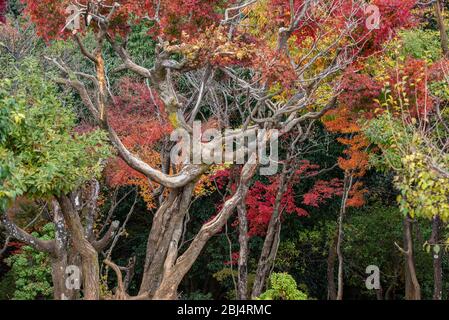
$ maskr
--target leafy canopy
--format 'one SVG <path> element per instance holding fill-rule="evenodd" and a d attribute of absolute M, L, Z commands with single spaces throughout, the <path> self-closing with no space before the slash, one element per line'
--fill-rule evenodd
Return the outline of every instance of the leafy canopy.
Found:
<path fill-rule="evenodd" d="M 18 196 L 25 195 L 32 197 L 43 197 L 55 194 L 66 193 L 92 177 L 100 174 L 103 166 L 103 160 L 110 156 L 110 150 L 106 142 L 106 136 L 104 132 L 97 130 L 84 134 L 79 134 L 75 131 L 76 125 L 75 116 L 71 109 L 70 104 L 62 101 L 56 87 L 45 79 L 34 61 L 28 60 L 12 79 L 5 79 L 0 82 L 0 205 L 4 208 L 8 202 Z"/>

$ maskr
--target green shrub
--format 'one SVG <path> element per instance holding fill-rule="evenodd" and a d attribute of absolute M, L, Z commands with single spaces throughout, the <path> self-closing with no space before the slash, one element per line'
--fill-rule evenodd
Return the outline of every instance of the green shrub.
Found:
<path fill-rule="evenodd" d="M 307 300 L 308 298 L 306 294 L 298 290 L 296 282 L 290 274 L 284 273 L 273 273 L 270 277 L 270 288 L 259 297 L 259 299 L 264 300 Z"/>

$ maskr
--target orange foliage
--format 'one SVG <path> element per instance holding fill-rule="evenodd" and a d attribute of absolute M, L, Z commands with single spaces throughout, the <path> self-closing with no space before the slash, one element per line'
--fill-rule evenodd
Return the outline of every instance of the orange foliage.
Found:
<path fill-rule="evenodd" d="M 171 132 L 172 128 L 169 122 L 165 111 L 155 93 L 150 92 L 146 86 L 139 83 L 134 82 L 129 79 L 125 79 L 120 83 L 119 94 L 115 99 L 114 105 L 110 107 L 108 115 L 111 125 L 117 132 L 122 141 L 127 148 L 138 155 L 143 161 L 154 167 L 161 167 L 161 162 L 158 146 L 163 138 Z M 115 186 L 133 185 L 138 187 L 140 193 L 147 205 L 149 209 L 155 208 L 154 200 L 152 196 L 152 192 L 157 186 L 150 181 L 147 177 L 131 168 L 120 158 L 116 157 L 110 161 L 106 169 L 106 174 L 110 185 Z"/>
<path fill-rule="evenodd" d="M 350 111 L 348 107 L 342 105 L 328 113 L 328 118 L 322 119 L 327 129 L 331 132 L 342 134 L 345 136 L 337 138 L 336 140 L 347 147 L 344 151 L 345 157 L 338 157 L 338 166 L 348 175 L 359 178 L 364 176 L 368 167 L 369 156 L 367 152 L 367 147 L 369 146 L 369 142 L 362 132 L 360 127 L 356 121 L 357 117 L 356 113 Z M 368 192 L 363 187 L 363 183 L 359 181 L 355 182 L 349 191 L 349 197 L 345 206 L 352 207 L 361 207 L 364 203 L 364 195 Z"/>

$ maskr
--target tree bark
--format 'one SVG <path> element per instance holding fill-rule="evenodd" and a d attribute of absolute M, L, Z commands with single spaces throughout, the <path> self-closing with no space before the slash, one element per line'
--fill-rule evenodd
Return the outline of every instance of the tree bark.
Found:
<path fill-rule="evenodd" d="M 55 253 L 51 260 L 52 274 L 53 290 L 54 300 L 73 300 L 77 296 L 75 292 L 66 286 L 66 271 L 68 264 L 68 246 L 69 244 L 67 232 L 65 225 L 64 220 L 60 207 L 55 199 L 52 203 L 53 220 L 55 227 Z"/>
<path fill-rule="evenodd" d="M 444 55 L 445 57 L 449 57 L 449 42 L 447 32 L 442 13 L 440 0 L 436 0 L 434 4 L 435 17 L 436 17 L 438 27 L 440 34 L 441 47 Z"/>
<path fill-rule="evenodd" d="M 343 300 L 344 275 L 344 260 L 342 251 L 343 231 L 343 222 L 345 217 L 346 211 L 346 205 L 353 183 L 353 175 L 345 171 L 344 184 L 344 190 L 341 203 L 338 222 L 338 229 L 337 238 L 336 251 L 338 259 L 337 290 L 337 295 L 336 300 Z"/>
<path fill-rule="evenodd" d="M 96 250 L 86 238 L 84 233 L 84 229 L 78 214 L 74 209 L 70 198 L 64 195 L 58 197 L 58 202 L 61 207 L 63 216 L 72 239 L 73 246 L 80 255 L 81 259 L 84 299 L 89 300 L 98 300 L 100 296 L 99 288 L 100 286 L 98 257 Z"/>
<path fill-rule="evenodd" d="M 434 281 L 434 285 L 433 300 L 442 300 L 442 259 L 443 250 L 439 250 L 437 254 L 432 250 L 433 259 Z M 439 244 L 440 233 L 440 229 L 441 221 L 439 216 L 435 216 L 432 220 L 432 232 L 431 237 L 429 241 L 430 244 L 435 245 Z"/>
<path fill-rule="evenodd" d="M 240 204 L 237 205 L 238 216 L 239 226 L 239 246 L 238 273 L 238 300 L 246 300 L 248 292 L 247 267 L 248 256 L 249 252 L 248 245 L 248 224 L 246 206 L 243 198 Z"/>
<path fill-rule="evenodd" d="M 337 252 L 336 248 L 338 239 L 338 233 L 336 233 L 332 240 L 332 241 L 329 246 L 329 249 L 327 261 L 327 271 L 328 293 L 328 300 L 336 300 L 337 296 L 336 286 L 335 281 L 335 273 L 334 275 L 335 264 L 337 256 Z"/>
<path fill-rule="evenodd" d="M 8 216 L 8 212 L 6 212 L 1 214 L 1 222 L 4 227 L 9 235 L 14 238 L 34 248 L 39 251 L 45 252 L 54 255 L 55 253 L 55 241 L 51 240 L 43 240 L 35 237 L 28 233 L 24 230 L 16 225 Z"/>
<path fill-rule="evenodd" d="M 53 294 L 54 300 L 75 300 L 78 290 L 72 290 L 66 286 L 66 269 L 68 265 L 67 254 L 63 253 L 57 257 L 51 259 L 51 264 L 52 272 Z"/>
<path fill-rule="evenodd" d="M 414 260 L 413 248 L 412 227 L 412 222 L 411 217 L 407 214 L 404 220 L 404 248 L 403 252 L 405 257 L 405 294 L 406 300 L 421 300 L 421 291 L 418 279 L 417 278 L 415 265 Z"/>
<path fill-rule="evenodd" d="M 336 251 L 338 259 L 338 263 L 337 284 L 337 295 L 336 300 L 342 300 L 343 298 L 344 274 L 343 276 L 344 259 L 343 256 L 341 249 L 342 237 L 342 227 L 343 213 L 341 213 L 340 216 L 339 229 L 337 242 Z"/>
<path fill-rule="evenodd" d="M 191 200 L 194 187 L 193 183 L 181 189 L 174 189 L 170 190 L 170 194 L 157 211 L 151 228 L 147 243 L 147 248 L 144 272 L 139 293 L 139 295 L 148 293 L 149 297 L 153 296 L 158 288 L 162 279 L 164 263 L 166 259 L 170 244 L 173 238 L 175 231 L 181 228 Z"/>

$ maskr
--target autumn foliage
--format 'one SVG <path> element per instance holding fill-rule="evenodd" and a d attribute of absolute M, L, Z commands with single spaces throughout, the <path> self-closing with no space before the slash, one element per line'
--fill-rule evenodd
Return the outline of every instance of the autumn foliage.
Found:
<path fill-rule="evenodd" d="M 280 176 L 269 177 L 267 184 L 257 180 L 250 189 L 246 202 L 249 225 L 248 236 L 264 236 L 275 207 L 276 197 L 279 191 L 280 183 Z M 307 161 L 303 161 L 295 171 L 293 179 L 289 181 L 281 198 L 280 204 L 281 216 L 284 211 L 287 214 L 294 214 L 300 217 L 307 216 L 308 212 L 302 207 L 298 205 L 295 199 L 295 192 L 292 187 L 299 182 L 303 178 L 315 174 L 319 166 L 311 164 Z"/>
<path fill-rule="evenodd" d="M 114 104 L 110 107 L 108 116 L 110 123 L 117 131 L 126 147 L 135 152 L 145 161 L 156 167 L 161 165 L 160 155 L 158 151 L 158 142 L 160 148 L 160 142 L 172 129 L 162 104 L 157 97 L 156 93 L 152 93 L 149 88 L 143 84 L 134 82 L 133 80 L 125 78 L 120 82 L 118 95 L 114 97 Z M 116 186 L 133 185 L 138 186 L 141 194 L 147 204 L 148 208 L 154 208 L 154 203 L 151 194 L 154 187 L 144 175 L 132 169 L 121 158 L 117 157 L 111 160 L 106 170 L 108 181 L 111 186 Z"/>
<path fill-rule="evenodd" d="M 136 268 L 121 266 L 114 269 L 111 261 L 104 262 L 115 271 L 119 282 L 121 273 L 137 296 L 132 298 L 170 299 L 179 297 L 180 286 L 190 284 L 186 273 L 197 269 L 209 241 L 216 243 L 223 239 L 214 236 L 231 224 L 233 233 L 226 233 L 231 253 L 237 238 L 243 257 L 234 252 L 226 264 L 239 264 L 240 290 L 248 288 L 248 276 L 253 270 L 249 240 L 263 244 L 254 282 L 261 284 L 250 298 L 260 297 L 268 270 L 272 269 L 281 240 L 281 224 L 294 218 L 304 219 L 317 210 L 329 213 L 325 223 L 335 219 L 338 209 L 324 207 L 333 200 L 341 200 L 337 252 L 341 251 L 343 220 L 347 207 L 359 208 L 365 205 L 369 191 L 366 175 L 370 173 L 369 160 L 373 147 L 364 133 L 364 123 L 378 116 L 388 101 L 405 101 L 410 117 L 425 117 L 436 108 L 437 98 L 428 91 L 428 81 L 441 81 L 444 77 L 441 67 L 445 60 L 434 64 L 408 57 L 397 63 L 373 69 L 372 64 L 401 29 L 414 26 L 418 21 L 414 16 L 415 0 L 317 0 L 265 0 L 244 2 L 235 0 L 80 0 L 74 3 L 83 10 L 78 16 L 71 0 L 23 0 L 25 13 L 35 25 L 37 34 L 49 45 L 69 44 L 66 51 L 75 50 L 90 68 L 67 61 L 59 46 L 45 53 L 44 61 L 59 89 L 72 88 L 74 99 L 89 110 L 89 118 L 81 119 L 77 132 L 91 131 L 94 125 L 105 132 L 116 151 L 112 157 L 100 162 L 107 163 L 101 181 L 113 188 L 130 187 L 137 190 L 153 217 L 149 225 L 147 246 L 138 244 L 137 259 L 144 264 Z M 225 138 L 242 138 L 249 130 L 268 140 L 274 128 L 280 148 L 277 171 L 272 176 L 258 176 L 257 171 L 262 161 L 261 155 L 248 152 L 245 164 L 232 159 L 225 164 L 175 162 L 170 152 L 175 142 L 168 139 L 175 129 L 183 129 L 189 137 L 195 137 L 195 121 L 202 120 L 202 129 L 233 129 Z M 120 299 L 131 298 L 124 283 L 119 283 L 108 294 Z M 381 20 L 379 27 L 369 28 L 373 12 L 365 11 L 369 3 L 378 9 Z M 83 262 L 98 266 L 98 251 L 91 256 L 80 254 Z M 135 270 L 139 273 L 140 289 L 129 279 Z M 4 22 L 6 1 L 0 0 L 0 22 Z M 188 145 L 194 149 L 206 141 L 204 136 Z M 100 298 L 100 286 L 95 283 L 92 297 Z M 328 280 L 336 278 L 330 272 L 336 262 L 329 261 Z M 68 25 L 78 19 L 81 26 L 74 30 Z M 134 204 L 125 221 L 132 224 Z M 120 232 L 113 241 L 129 231 L 124 224 Z M 224 150 L 224 138 L 215 145 Z M 141 63 L 139 53 L 150 59 Z M 101 277 L 93 267 L 97 283 Z M 339 277 L 346 273 L 340 265 Z M 99 234 L 109 234 L 105 227 Z"/>
<path fill-rule="evenodd" d="M 5 23 L 6 21 L 6 17 L 7 3 L 8 5 L 7 0 L 0 0 L 0 23 Z"/>

